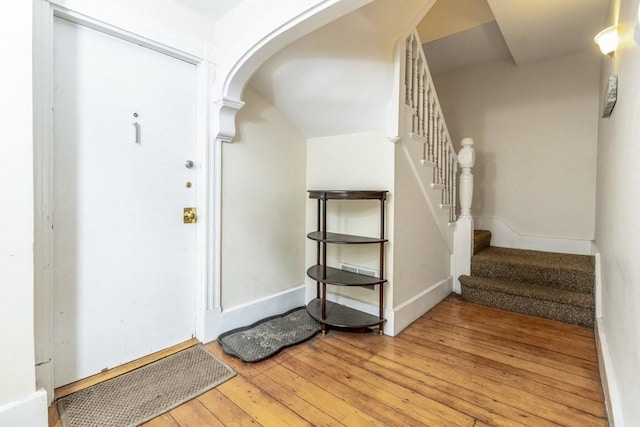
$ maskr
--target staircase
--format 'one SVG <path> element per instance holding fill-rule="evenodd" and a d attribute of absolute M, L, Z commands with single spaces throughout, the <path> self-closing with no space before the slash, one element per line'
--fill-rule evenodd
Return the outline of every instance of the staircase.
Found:
<path fill-rule="evenodd" d="M 547 318 L 591 328 L 594 326 L 594 285 L 595 281 L 594 268 L 594 260 L 592 256 L 566 254 L 504 248 L 490 246 L 491 233 L 487 231 L 477 229 L 474 233 L 474 254 L 471 260 L 471 276 L 460 276 L 462 297 L 467 301 L 530 315 Z"/>

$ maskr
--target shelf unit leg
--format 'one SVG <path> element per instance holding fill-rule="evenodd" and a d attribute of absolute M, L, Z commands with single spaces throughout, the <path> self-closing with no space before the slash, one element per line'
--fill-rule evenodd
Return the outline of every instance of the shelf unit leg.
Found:
<path fill-rule="evenodd" d="M 321 230 L 321 203 L 319 198 L 317 204 L 317 231 L 320 232 Z M 321 260 L 321 244 L 319 240 L 316 244 L 316 264 L 319 265 Z M 320 299 L 320 283 L 318 280 L 316 283 L 316 297 Z"/>

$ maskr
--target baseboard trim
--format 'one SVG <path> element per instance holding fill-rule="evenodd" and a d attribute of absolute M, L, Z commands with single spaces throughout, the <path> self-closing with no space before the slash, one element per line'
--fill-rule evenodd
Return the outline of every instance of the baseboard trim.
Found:
<path fill-rule="evenodd" d="M 43 389 L 39 389 L 22 399 L 10 402 L 0 406 L 0 426 L 23 426 L 46 427 L 48 424 L 47 392 Z"/>
<path fill-rule="evenodd" d="M 475 227 L 478 229 L 490 230 L 492 234 L 491 245 L 516 249 L 536 250 L 541 251 L 585 255 L 592 255 L 592 240 L 569 239 L 553 237 L 533 236 L 522 235 L 510 226 L 500 218 L 496 217 L 474 217 Z"/>
<path fill-rule="evenodd" d="M 54 400 L 54 389 L 53 366 L 53 362 L 50 360 L 44 363 L 38 364 L 35 366 L 36 378 L 36 389 L 44 389 L 47 393 L 47 405 L 50 405 Z"/>
<path fill-rule="evenodd" d="M 595 285 L 594 293 L 595 299 L 595 313 L 596 319 L 602 318 L 602 279 L 601 258 L 601 254 L 597 247 L 594 243 L 593 248 L 594 264 Z"/>
<path fill-rule="evenodd" d="M 393 325 L 393 336 L 398 334 L 412 323 L 430 310 L 453 292 L 453 278 L 451 276 L 437 283 L 394 308 L 394 312 L 393 316 L 394 320 Z"/>
<path fill-rule="evenodd" d="M 305 299 L 306 285 L 302 284 L 293 288 L 247 303 L 221 311 L 219 317 L 219 322 L 218 326 L 215 330 L 214 337 L 208 337 L 209 341 L 214 340 L 222 333 L 240 327 L 249 325 L 267 317 L 277 315 L 305 304 Z"/>
<path fill-rule="evenodd" d="M 602 318 L 596 318 L 596 341 L 598 356 L 598 363 L 603 391 L 609 423 L 610 427 L 624 427 L 623 413 L 621 407 L 619 389 L 616 378 L 611 357 L 610 355 Z"/>

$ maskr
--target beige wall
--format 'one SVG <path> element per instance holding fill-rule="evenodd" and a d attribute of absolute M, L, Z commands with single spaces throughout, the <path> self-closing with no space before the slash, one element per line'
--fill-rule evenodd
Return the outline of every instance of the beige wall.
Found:
<path fill-rule="evenodd" d="M 247 89 L 244 97 L 246 104 L 237 115 L 237 135 L 234 143 L 224 143 L 222 153 L 222 263 L 221 272 L 222 306 L 226 309 L 262 298 L 304 283 L 305 213 L 305 140 L 274 107 L 251 89 Z"/>
<path fill-rule="evenodd" d="M 594 49 L 561 58 L 518 66 L 507 60 L 497 60 L 438 75 L 434 78 L 436 87 L 452 138 L 457 145 L 464 136 L 474 138 L 477 158 L 474 170 L 475 186 L 472 212 L 474 216 L 497 217 L 521 235 L 571 239 L 592 240 L 594 231 L 597 128 L 599 58 L 595 44 Z"/>
<path fill-rule="evenodd" d="M 3 208 L 0 212 L 0 305 L 0 340 L 3 344 L 0 354 L 0 405 L 25 398 L 35 391 L 33 296 L 33 226 L 33 179 L 32 94 L 32 5 L 30 1 L 13 3 L 5 13 L 8 18 L 0 28 L 0 56 L 5 60 L 0 70 L 0 115 L 2 122 L 0 129 L 0 191 Z"/>
<path fill-rule="evenodd" d="M 619 89 L 617 103 L 610 118 L 599 121 L 597 198 L 595 241 L 601 253 L 602 317 L 598 326 L 601 337 L 606 337 L 610 359 L 609 383 L 615 397 L 619 399 L 614 407 L 614 415 L 624 415 L 624 424 L 621 418 L 616 418 L 616 425 L 640 426 L 640 388 L 637 383 L 640 376 L 640 239 L 640 223 L 638 215 L 640 211 L 640 193 L 637 186 L 640 181 L 640 73 L 640 47 L 633 42 L 633 24 L 638 12 L 638 0 L 614 0 L 612 4 L 612 12 L 609 24 L 619 23 L 621 42 L 614 59 L 602 57 L 602 94 L 608 76 L 617 74 L 619 78 Z"/>
<path fill-rule="evenodd" d="M 307 189 L 314 190 L 384 190 L 393 191 L 393 146 L 381 131 L 372 131 L 326 137 L 310 138 L 307 142 Z M 329 231 L 368 236 L 379 236 L 379 203 L 375 201 L 330 201 L 328 205 L 327 220 Z M 378 247 L 366 245 L 332 245 L 328 252 L 328 265 L 339 268 L 339 262 L 375 269 L 379 268 Z M 378 293 L 367 289 L 330 286 L 329 291 L 341 295 L 345 295 L 373 304 L 377 304 Z M 316 230 L 316 200 L 307 200 L 307 232 Z M 393 237 L 393 193 L 386 204 L 386 226 L 388 239 Z M 316 244 L 308 239 L 306 247 L 306 267 L 316 263 Z M 386 278 L 392 277 L 392 266 L 389 260 L 386 264 Z M 390 253 L 391 244 L 386 244 L 386 254 Z M 385 294 L 390 296 L 390 283 Z M 307 284 L 316 283 L 307 278 Z"/>

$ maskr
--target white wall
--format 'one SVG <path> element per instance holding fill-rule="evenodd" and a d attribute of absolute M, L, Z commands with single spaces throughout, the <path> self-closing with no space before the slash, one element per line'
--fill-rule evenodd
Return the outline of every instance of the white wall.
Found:
<path fill-rule="evenodd" d="M 307 190 L 386 190 L 391 192 L 386 205 L 386 234 L 388 239 L 393 239 L 393 146 L 381 131 L 371 131 L 325 137 L 307 139 Z M 379 203 L 375 201 L 330 201 L 328 205 L 327 220 L 329 231 L 368 236 L 379 236 Z M 375 269 L 379 267 L 378 247 L 367 245 L 332 245 L 328 252 L 328 265 L 339 268 L 339 262 Z M 377 305 L 378 292 L 360 288 L 351 288 L 331 286 L 328 291 Z M 307 233 L 316 230 L 317 200 L 309 200 L 305 191 L 307 199 Z M 306 239 L 306 268 L 316 263 L 316 243 Z M 393 276 L 393 267 L 387 255 L 385 276 L 389 279 Z M 390 281 L 385 292 L 387 304 L 392 305 L 390 289 L 393 285 Z M 307 284 L 315 286 L 315 282 L 307 277 Z M 391 244 L 386 244 L 386 253 L 390 254 Z"/>
<path fill-rule="evenodd" d="M 640 47 L 632 41 L 633 22 L 638 12 L 639 0 L 613 0 L 609 24 L 619 22 L 622 42 L 615 54 L 615 59 L 602 58 L 602 94 L 606 79 L 611 75 L 619 75 L 619 89 L 617 103 L 611 117 L 599 121 L 597 196 L 595 240 L 601 254 L 602 316 L 598 323 L 599 334 L 608 345 L 605 351 L 610 363 L 607 375 L 611 395 L 620 399 L 613 406 L 616 426 L 640 426 L 640 387 L 638 383 L 640 376 L 640 239 L 640 222 L 637 217 L 640 210 L 640 193 L 637 187 L 640 180 L 640 130 L 639 124 L 640 98 Z"/>
<path fill-rule="evenodd" d="M 9 420 L 29 419 L 39 423 L 46 420 L 26 414 L 18 414 L 14 411 L 35 394 L 34 322 L 33 317 L 34 293 L 33 248 L 34 234 L 33 184 L 32 85 L 32 2 L 15 2 L 3 10 L 8 18 L 0 28 L 0 56 L 5 59 L 0 71 L 0 115 L 2 122 L 0 129 L 0 193 L 2 197 L 2 209 L 0 213 L 0 313 L 0 340 L 3 344 L 0 359 L 0 424 Z M 46 411 L 43 397 L 37 409 Z"/>
<path fill-rule="evenodd" d="M 306 150 L 305 139 L 273 106 L 251 89 L 246 89 L 244 99 L 246 104 L 237 115 L 237 135 L 234 143 L 225 143 L 222 148 L 222 261 L 221 274 L 222 306 L 226 309 L 262 298 L 304 283 L 305 213 L 305 162 Z"/>
<path fill-rule="evenodd" d="M 32 113 L 32 58 L 31 33 L 32 27 L 31 2 L 17 2 L 11 9 L 10 18 L 0 29 L 0 53 L 6 62 L 0 69 L 0 114 L 3 123 L 0 127 L 0 158 L 2 162 L 0 169 L 0 193 L 3 199 L 0 223 L 0 325 L 0 342 L 4 343 L 0 358 L 0 404 L 22 397 L 35 390 L 33 327 L 33 187 L 32 166 L 33 162 Z"/>
<path fill-rule="evenodd" d="M 497 217 L 521 235 L 551 237 L 566 239 L 592 240 L 594 231 L 597 122 L 599 89 L 598 82 L 598 53 L 594 44 L 594 49 L 556 59 L 516 66 L 509 60 L 496 60 L 434 76 L 434 80 L 451 135 L 456 145 L 464 137 L 474 138 L 477 160 L 473 172 L 475 178 L 474 199 L 472 211 L 474 217 Z"/>

